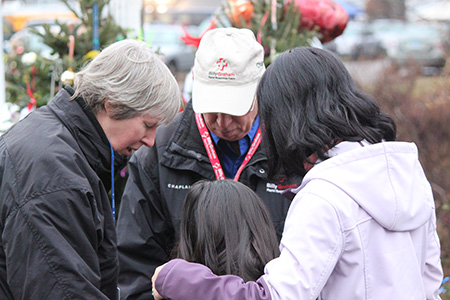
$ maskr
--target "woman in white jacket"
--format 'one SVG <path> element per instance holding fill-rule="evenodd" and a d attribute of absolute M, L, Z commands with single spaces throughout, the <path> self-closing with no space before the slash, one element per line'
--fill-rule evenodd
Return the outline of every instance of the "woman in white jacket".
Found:
<path fill-rule="evenodd" d="M 318 299 L 373 300 L 400 299 L 410 300 L 439 299 L 438 291 L 443 277 L 440 255 L 440 245 L 436 230 L 435 206 L 431 189 L 418 159 L 417 147 L 413 143 L 397 142 L 395 123 L 381 111 L 375 101 L 357 88 L 342 63 L 331 54 L 323 50 L 303 47 L 290 50 L 282 54 L 269 66 L 258 87 L 257 96 L 270 165 L 269 174 L 275 176 L 281 169 L 286 174 L 306 175 L 300 187 L 293 191 L 294 198 L 288 214 L 280 246 L 281 255 L 267 264 L 264 275 L 255 282 L 245 282 L 235 275 L 216 276 L 204 266 L 176 259 L 155 270 L 154 281 L 156 299 L 161 299 L 160 295 L 170 299 L 278 299 L 287 300 Z"/>

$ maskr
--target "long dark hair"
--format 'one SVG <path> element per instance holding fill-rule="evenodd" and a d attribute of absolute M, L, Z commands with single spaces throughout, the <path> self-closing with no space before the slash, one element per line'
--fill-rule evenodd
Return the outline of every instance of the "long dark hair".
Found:
<path fill-rule="evenodd" d="M 371 143 L 376 143 L 385 140 L 390 141 L 396 139 L 396 126 L 392 119 L 380 111 L 379 107 L 372 97 L 357 88 L 350 75 L 341 61 L 328 51 L 309 47 L 299 47 L 286 51 L 279 55 L 267 69 L 260 82 L 257 91 L 259 111 L 262 120 L 264 144 L 269 158 L 269 178 L 283 170 L 285 175 L 305 175 L 304 162 L 309 162 L 308 157 L 315 152 L 321 160 L 327 159 L 325 152 L 339 141 L 357 141 L 366 140 Z"/>
<path fill-rule="evenodd" d="M 180 238 L 176 256 L 191 262 L 196 262 L 206 265 L 217 275 L 231 274 L 240 276 L 246 281 L 254 281 L 263 274 L 265 264 L 279 255 L 278 242 L 277 236 L 268 212 L 260 198 L 249 188 L 243 184 L 226 178 L 226 180 L 210 181 L 203 180 L 194 184 L 186 196 L 182 215 L 180 231 Z"/>

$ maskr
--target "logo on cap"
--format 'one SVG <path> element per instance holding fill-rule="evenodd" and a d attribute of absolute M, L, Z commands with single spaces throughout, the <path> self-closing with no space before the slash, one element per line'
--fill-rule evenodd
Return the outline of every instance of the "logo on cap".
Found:
<path fill-rule="evenodd" d="M 215 64 L 218 68 L 214 71 L 209 71 L 208 74 L 208 78 L 214 80 L 219 80 L 223 81 L 236 80 L 236 74 L 232 71 L 230 71 L 230 67 L 228 62 L 224 59 L 222 58 L 218 58 L 220 59 L 216 60 Z M 227 69 L 224 71 L 225 67 Z"/>
<path fill-rule="evenodd" d="M 220 58 L 220 59 L 216 61 L 216 63 L 218 67 L 221 70 L 219 71 L 223 71 L 226 66 L 227 68 L 228 64 L 223 58 Z"/>

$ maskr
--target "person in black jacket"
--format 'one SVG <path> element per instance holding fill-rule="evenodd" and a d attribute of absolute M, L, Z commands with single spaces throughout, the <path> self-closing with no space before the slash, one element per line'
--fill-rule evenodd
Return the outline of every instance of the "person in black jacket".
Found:
<path fill-rule="evenodd" d="M 0 300 L 13 299 L 118 299 L 117 281 L 119 270 L 117 252 L 114 214 L 114 201 L 110 202 L 108 192 L 113 184 L 113 173 L 124 166 L 129 155 L 143 145 L 152 146 L 157 126 L 172 121 L 180 107 L 181 95 L 176 81 L 162 61 L 142 42 L 125 39 L 106 48 L 84 69 L 76 74 L 73 90 L 69 85 L 62 89 L 47 105 L 38 109 L 16 124 L 0 137 Z"/>
<path fill-rule="evenodd" d="M 290 200 L 282 196 L 280 192 L 299 186 L 301 177 L 280 177 L 272 181 L 268 181 L 266 172 L 268 163 L 268 159 L 260 142 L 260 123 L 257 104 L 254 97 L 257 85 L 265 70 L 263 47 L 257 42 L 253 33 L 249 29 L 219 28 L 207 32 L 203 37 L 198 48 L 194 65 L 193 96 L 183 111 L 169 125 L 158 128 L 154 148 L 143 147 L 132 156 L 129 165 L 129 175 L 122 198 L 117 227 L 120 270 L 119 285 L 123 299 L 151 299 L 151 278 L 156 267 L 166 262 L 171 258 L 175 242 L 178 238 L 183 202 L 191 185 L 202 179 L 215 180 L 230 178 L 241 182 L 256 192 L 268 209 L 279 239 L 282 231 Z"/>

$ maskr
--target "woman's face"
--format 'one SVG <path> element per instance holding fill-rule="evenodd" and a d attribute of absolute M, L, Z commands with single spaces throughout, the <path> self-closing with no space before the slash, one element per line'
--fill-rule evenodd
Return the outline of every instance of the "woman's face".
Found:
<path fill-rule="evenodd" d="M 134 150 L 138 149 L 143 145 L 150 147 L 154 144 L 156 130 L 160 119 L 153 117 L 147 113 L 144 114 L 141 114 L 129 119 L 116 120 L 108 117 L 102 122 L 100 122 L 114 150 L 121 155 L 126 156 L 130 156 Z"/>

